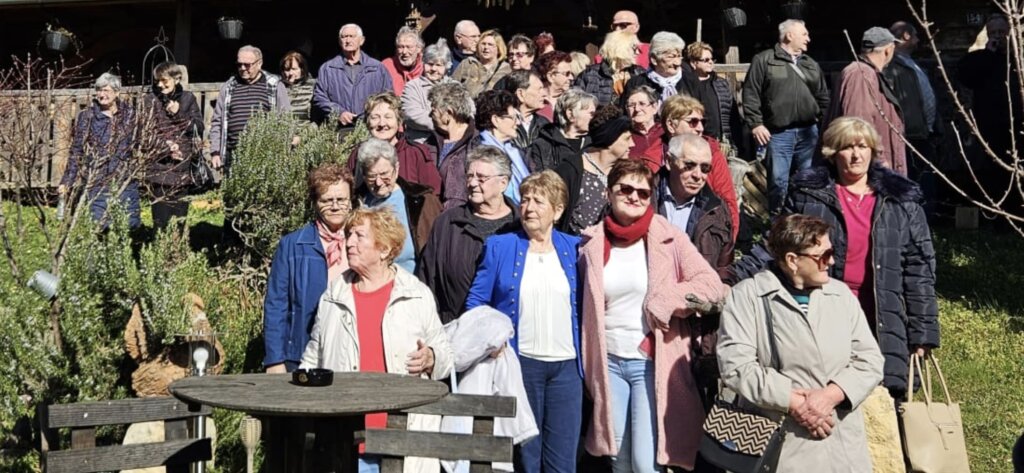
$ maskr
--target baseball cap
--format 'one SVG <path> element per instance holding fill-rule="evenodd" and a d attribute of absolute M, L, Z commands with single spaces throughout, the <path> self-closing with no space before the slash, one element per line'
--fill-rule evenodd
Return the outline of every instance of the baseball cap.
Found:
<path fill-rule="evenodd" d="M 879 47 L 886 46 L 892 43 L 901 42 L 887 29 L 880 27 L 872 27 L 865 31 L 862 37 L 861 49 L 873 49 Z"/>

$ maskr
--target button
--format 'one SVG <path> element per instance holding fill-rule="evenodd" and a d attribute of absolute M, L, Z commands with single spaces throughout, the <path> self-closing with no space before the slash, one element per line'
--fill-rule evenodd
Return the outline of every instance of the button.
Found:
<path fill-rule="evenodd" d="M 514 277 L 518 277 L 518 273 L 514 273 L 513 275 Z"/>

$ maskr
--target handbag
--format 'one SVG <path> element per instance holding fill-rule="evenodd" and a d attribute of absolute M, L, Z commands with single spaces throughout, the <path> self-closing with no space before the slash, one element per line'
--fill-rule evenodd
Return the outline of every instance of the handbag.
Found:
<path fill-rule="evenodd" d="M 919 355 L 914 354 L 910 356 L 908 386 L 912 386 L 916 371 L 921 377 L 921 391 L 925 397 L 923 402 L 913 401 L 913 389 L 908 389 L 907 400 L 899 408 L 904 450 L 911 473 L 970 473 L 969 464 L 959 404 L 952 401 L 945 378 L 941 371 L 938 361 L 933 355 L 926 358 L 924 371 Z M 938 377 L 945 397 L 945 402 L 939 402 L 933 399 L 931 372 L 932 365 Z"/>
<path fill-rule="evenodd" d="M 751 473 L 765 470 L 771 463 L 770 454 L 778 452 L 782 439 L 782 420 L 775 420 L 756 412 L 738 406 L 739 395 L 732 401 L 726 401 L 719 395 L 707 416 L 703 425 L 703 433 L 699 450 L 704 459 L 716 466 L 734 473 Z M 770 367 L 779 368 L 772 318 L 772 313 L 767 297 L 761 297 L 764 303 L 766 324 L 771 355 Z"/>
<path fill-rule="evenodd" d="M 190 159 L 189 169 L 191 184 L 191 192 L 196 193 L 203 193 L 213 188 L 215 184 L 215 179 L 212 168 L 207 161 L 202 151 L 202 139 L 193 134 L 193 149 L 197 150 Z"/>

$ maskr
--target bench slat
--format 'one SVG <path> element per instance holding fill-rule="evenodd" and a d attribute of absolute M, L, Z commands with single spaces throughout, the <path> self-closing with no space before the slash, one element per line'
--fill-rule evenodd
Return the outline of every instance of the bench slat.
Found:
<path fill-rule="evenodd" d="M 212 415 L 212 409 L 207 406 L 202 406 L 196 411 L 189 411 L 189 405 L 171 397 L 165 398 L 149 398 L 77 403 L 73 404 L 55 405 L 48 406 L 48 428 L 77 427 L 88 427 L 106 425 L 127 424 L 160 420 L 194 417 L 200 415 Z"/>
<path fill-rule="evenodd" d="M 484 395 L 449 394 L 436 402 L 422 406 L 404 410 L 403 412 L 421 414 L 444 415 L 495 417 L 514 417 L 516 413 L 516 398 Z"/>
<path fill-rule="evenodd" d="M 511 438 L 479 435 L 466 435 L 417 431 L 383 430 L 367 429 L 366 434 L 366 453 L 387 456 L 395 456 L 406 457 L 411 456 L 435 458 L 446 460 L 463 460 L 489 462 L 511 462 L 513 445 Z"/>
<path fill-rule="evenodd" d="M 209 438 L 199 439 L 175 440 L 159 443 L 107 446 L 74 450 L 49 451 L 44 456 L 47 473 L 85 473 L 142 468 L 156 466 L 185 464 L 212 459 L 211 442 Z"/>

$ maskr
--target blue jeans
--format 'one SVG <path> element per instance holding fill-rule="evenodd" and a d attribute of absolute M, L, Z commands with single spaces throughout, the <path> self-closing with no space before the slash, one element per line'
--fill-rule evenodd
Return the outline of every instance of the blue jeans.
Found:
<path fill-rule="evenodd" d="M 766 148 L 766 165 L 768 177 L 768 191 L 769 209 L 772 214 L 778 213 L 784 204 L 789 184 L 790 177 L 797 171 L 811 167 L 812 159 L 818 143 L 818 131 L 817 124 L 805 127 L 794 128 L 773 132 Z"/>
<path fill-rule="evenodd" d="M 581 427 L 582 399 L 582 382 L 577 369 L 577 359 L 558 362 L 545 362 L 524 357 L 520 358 L 526 394 L 540 432 L 539 436 L 524 443 L 519 450 L 516 472 L 533 473 L 572 473 L 576 471 L 577 451 Z"/>
<path fill-rule="evenodd" d="M 627 359 L 608 354 L 609 390 L 611 398 L 613 425 L 618 454 L 613 460 L 613 473 L 641 473 L 662 471 L 656 461 L 657 439 L 657 430 L 654 379 L 654 366 L 651 360 Z"/>
<path fill-rule="evenodd" d="M 380 473 L 380 464 L 381 460 L 380 457 L 373 455 L 361 455 L 358 460 L 358 473 Z"/>

